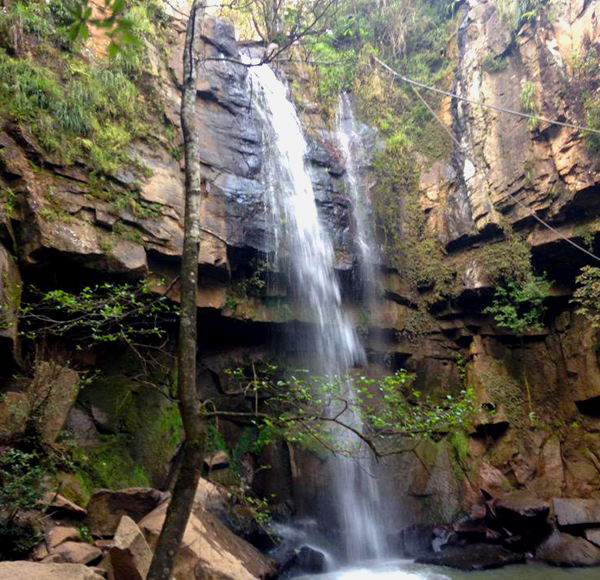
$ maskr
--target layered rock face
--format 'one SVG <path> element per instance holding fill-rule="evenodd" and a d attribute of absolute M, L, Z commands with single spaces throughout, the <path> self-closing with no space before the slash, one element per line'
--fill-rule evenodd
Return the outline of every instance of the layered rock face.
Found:
<path fill-rule="evenodd" d="M 8 442 L 21 435 L 34 400 L 51 393 L 52 421 L 46 437 L 51 444 L 61 431 L 83 448 L 103 454 L 106 445 L 102 437 L 121 438 L 119 458 L 131 456 L 150 476 L 128 482 L 132 485 L 163 484 L 181 436 L 179 423 L 167 424 L 176 411 L 174 405 L 151 387 L 132 387 L 131 377 L 141 362 L 123 361 L 120 349 L 111 350 L 110 345 L 73 352 L 67 336 L 36 355 L 42 366 L 55 359 L 58 371 L 69 376 L 69 384 L 53 390 L 52 382 L 30 369 L 19 348 L 17 315 L 22 293 L 35 284 L 45 291 L 55 288 L 76 290 L 105 281 L 116 283 L 162 279 L 153 289 L 176 302 L 179 298 L 179 267 L 183 236 L 184 183 L 179 112 L 184 28 L 174 20 L 166 45 L 160 48 L 147 42 L 148 69 L 140 73 L 139 108 L 152 98 L 164 118 L 156 118 L 156 134 L 131 142 L 128 152 L 130 162 L 108 176 L 91 170 L 86 158 L 66 162 L 59 152 L 48 154 L 25 123 L 3 116 L 0 127 L 0 344 L 3 360 L 0 410 L 2 439 Z M 206 354 L 206 374 L 198 377 L 205 397 L 221 398 L 226 406 L 246 405 L 243 398 L 223 394 L 218 373 L 255 350 L 258 358 L 274 352 L 269 336 L 295 317 L 285 298 L 286 289 L 277 288 L 270 297 L 261 289 L 253 293 L 254 274 L 273 251 L 273 238 L 261 182 L 262 145 L 260 131 L 233 27 L 228 22 L 207 18 L 203 24 L 202 71 L 198 82 L 197 125 L 202 144 L 201 156 L 204 192 L 201 229 L 200 282 L 197 299 L 200 315 L 202 352 Z M 341 194 L 340 169 L 326 149 L 327 135 L 311 138 L 309 165 L 323 219 L 328 223 L 335 240 L 339 269 L 350 269 L 352 259 L 348 200 Z M 103 62 L 106 39 L 95 30 L 84 52 L 90 67 Z M 69 365 L 88 369 L 99 368 L 106 381 L 84 389 Z M 12 379 L 16 369 L 34 377 L 25 383 Z M 68 477 L 79 500 L 89 493 Z M 165 138 L 164 124 L 172 126 L 172 139 Z M 128 461 L 117 470 L 135 471 Z M 237 426 L 231 426 L 231 439 L 240 434 Z M 78 406 L 71 408 L 79 391 Z M 15 59 L 27 56 L 16 51 Z"/>
<path fill-rule="evenodd" d="M 439 118 L 460 144 L 452 143 L 452 153 L 434 163 L 421 162 L 419 201 L 431 234 L 445 246 L 444 263 L 454 272 L 456 288 L 452 297 L 440 300 L 432 310 L 436 320 L 427 336 L 414 342 L 399 339 L 392 348 L 403 365 L 417 372 L 421 383 L 440 393 L 463 385 L 475 389 L 478 413 L 476 429 L 462 446 L 450 440 L 438 445 L 421 445 L 421 463 L 409 455 L 395 460 L 395 468 L 402 474 L 388 488 L 400 485 L 406 495 L 395 519 L 414 521 L 449 521 L 466 504 L 480 501 L 480 488 L 495 494 L 524 487 L 544 496 L 596 497 L 599 479 L 598 405 L 600 369 L 597 354 L 597 333 L 569 302 L 577 273 L 583 265 L 598 266 L 593 258 L 569 244 L 568 239 L 597 254 L 596 224 L 600 208 L 598 152 L 593 142 L 594 136 L 572 128 L 540 122 L 462 101 L 446 99 Z M 453 92 L 467 99 L 576 125 L 594 123 L 589 111 L 597 94 L 596 72 L 586 72 L 583 62 L 597 62 L 600 45 L 598 2 L 559 1 L 513 31 L 495 1 L 465 1 L 458 18 Z M 521 336 L 499 327 L 481 311 L 491 302 L 495 287 L 485 254 L 497 247 L 508 260 L 512 251 L 504 238 L 507 229 L 526 240 L 537 272 L 546 272 L 553 285 L 543 328 Z M 403 289 L 401 271 L 397 283 L 391 274 L 388 295 L 399 303 L 393 307 L 398 328 L 410 306 L 410 294 Z M 387 350 L 373 340 L 374 353 Z M 390 318 L 390 303 L 379 320 Z M 534 215 L 549 223 L 552 230 L 534 219 Z"/>
<path fill-rule="evenodd" d="M 384 362 L 414 371 L 422 388 L 437 395 L 474 387 L 479 413 L 473 433 L 462 438 L 423 443 L 415 453 L 402 453 L 381 467 L 380 484 L 386 490 L 390 523 L 395 529 L 414 522 L 451 522 L 460 511 L 481 501 L 480 489 L 496 494 L 519 487 L 533 488 L 541 497 L 594 497 L 600 482 L 600 377 L 596 332 L 569 306 L 574 277 L 588 258 L 530 217 L 532 211 L 568 238 L 581 244 L 595 237 L 599 210 L 597 157 L 580 132 L 477 107 L 447 102 L 442 118 L 464 148 L 422 169 L 419 200 L 431 233 L 441 240 L 446 250 L 445 262 L 457 272 L 455 297 L 435 305 L 433 325 L 417 339 L 410 340 L 401 333 L 407 319 L 415 309 L 400 272 L 382 267 L 383 300 L 369 313 L 366 344 L 374 372 L 383 371 Z M 177 277 L 182 240 L 183 177 L 181 163 L 166 142 L 135 142 L 129 154 L 150 172 L 118 171 L 109 183 L 152 207 L 152 212 L 136 212 L 136 205 L 117 206 L 94 195 L 96 182 L 82 164 L 65 165 L 45 153 L 24 125 L 4 122 L 0 134 L 0 185 L 14 194 L 0 205 L 0 319 L 0 349 L 6 366 L 3 402 L 23 398 L 9 377 L 18 365 L 15 316 L 22 282 L 53 281 L 58 288 L 75 280 L 166 278 L 169 297 L 178 300 Z M 207 18 L 203 30 L 206 61 L 198 87 L 197 123 L 202 139 L 202 161 L 205 180 L 198 303 L 202 328 L 202 368 L 197 379 L 202 392 L 225 408 L 248 408 L 249 402 L 225 391 L 222 370 L 238 361 L 292 356 L 278 339 L 285 330 L 299 330 L 311 320 L 306 313 L 292 312 L 281 284 L 250 292 L 258 260 L 273 249 L 272 230 L 265 211 L 261 181 L 261 139 L 243 66 L 235 62 L 240 53 L 231 25 Z M 554 18 L 533 20 L 515 33 L 503 21 L 494 1 L 467 0 L 461 8 L 462 22 L 457 33 L 455 92 L 467 98 L 520 111 L 525 88 L 538 115 L 568 122 L 583 122 L 586 73 L 572 58 L 599 50 L 598 2 L 558 2 Z M 496 327 L 483 310 L 494 291 L 481 256 L 488 247 L 497 247 L 507 225 L 526 237 L 536 265 L 556 281 L 544 328 L 521 337 Z M 247 462 L 256 489 L 305 516 L 326 503 L 327 473 L 319 457 L 284 445 L 266 450 L 262 461 L 273 466 L 276 477 L 266 477 L 252 458 Z M 312 141 L 310 164 L 319 207 L 335 241 L 340 275 L 351 273 L 354 261 L 348 199 L 344 196 L 332 136 L 320 132 Z M 80 397 L 81 406 L 56 421 L 71 426 L 82 446 L 98 447 L 101 435 L 115 435 L 119 428 L 108 391 L 117 389 L 112 383 Z M 166 60 L 153 53 L 150 75 L 169 121 L 177 128 L 183 30 L 177 30 Z M 164 403 L 152 403 L 149 393 L 134 393 L 135 412 L 149 415 L 165 413 Z M 156 440 L 138 441 L 138 433 L 127 433 L 137 458 L 151 466 L 146 454 Z M 228 440 L 235 441 L 243 431 L 238 424 L 223 422 Z M 89 367 L 107 361 L 100 356 L 76 354 Z M 157 486 L 165 482 L 165 465 L 151 473 Z M 13 404 L 0 406 L 0 417 L 12 416 Z M 352 313 L 358 327 L 362 315 L 358 307 Z"/>

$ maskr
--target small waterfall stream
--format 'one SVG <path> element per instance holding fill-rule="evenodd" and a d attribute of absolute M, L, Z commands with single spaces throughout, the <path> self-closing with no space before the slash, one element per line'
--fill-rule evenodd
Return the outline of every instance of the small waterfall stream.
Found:
<path fill-rule="evenodd" d="M 374 242 L 375 238 L 372 226 L 373 221 L 370 203 L 365 193 L 365 186 L 361 170 L 366 156 L 358 124 L 355 118 L 353 107 L 348 93 L 343 92 L 340 97 L 336 114 L 336 134 L 345 165 L 345 174 L 344 179 L 347 193 L 352 203 L 354 226 L 354 238 L 359 256 L 359 266 L 363 296 L 363 302 L 371 302 L 374 298 L 375 266 L 378 262 L 378 253 Z"/>
<path fill-rule="evenodd" d="M 308 147 L 295 108 L 288 98 L 287 89 L 270 68 L 264 65 L 251 68 L 249 74 L 254 96 L 255 106 L 261 121 L 264 154 L 262 177 L 272 217 L 276 244 L 276 261 L 281 266 L 288 265 L 297 304 L 315 324 L 315 334 L 307 339 L 306 350 L 314 353 L 312 362 L 317 371 L 331 376 L 341 376 L 354 366 L 366 363 L 365 353 L 343 309 L 340 288 L 334 269 L 334 250 L 328 234 L 320 222 L 312 184 L 305 162 Z M 370 474 L 371 460 L 364 450 L 359 450 L 356 457 L 335 456 L 332 467 L 335 497 L 348 562 L 383 556 L 382 530 L 379 525 L 377 484 Z M 356 215 L 355 220 L 359 246 L 363 264 L 370 263 L 369 246 L 366 240 L 367 230 L 364 217 Z M 358 446 L 358 439 L 347 430 L 340 427 L 333 432 L 339 446 L 344 449 Z M 351 196 L 358 196 L 358 174 L 350 170 L 348 174 L 348 187 Z M 362 429 L 360 418 L 347 409 L 343 419 L 355 428 Z M 352 146 L 350 133 L 341 130 L 340 135 L 351 159 Z M 349 381 L 347 397 L 355 397 Z M 329 413 L 338 413 L 338 409 L 327 409 Z M 349 169 L 356 166 L 349 162 Z"/>

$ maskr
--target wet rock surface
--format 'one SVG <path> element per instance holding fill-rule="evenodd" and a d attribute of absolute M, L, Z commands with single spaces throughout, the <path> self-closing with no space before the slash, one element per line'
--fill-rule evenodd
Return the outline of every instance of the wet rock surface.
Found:
<path fill-rule="evenodd" d="M 552 565 L 566 567 L 595 566 L 600 565 L 600 548 L 585 539 L 581 537 L 577 537 L 558 531 L 554 531 L 552 535 L 540 546 L 536 552 L 536 558 L 540 559 Z"/>
<path fill-rule="evenodd" d="M 520 564 L 525 562 L 525 555 L 514 553 L 502 547 L 488 544 L 475 544 L 464 547 L 450 547 L 439 553 L 421 556 L 416 559 L 417 563 L 431 564 L 445 566 L 465 571 L 484 570 L 492 569 L 514 564 Z"/>
<path fill-rule="evenodd" d="M 555 498 L 552 502 L 557 521 L 560 526 L 567 526 L 589 524 L 600 524 L 600 500 L 586 499 L 582 499 L 578 498 L 572 499 Z"/>

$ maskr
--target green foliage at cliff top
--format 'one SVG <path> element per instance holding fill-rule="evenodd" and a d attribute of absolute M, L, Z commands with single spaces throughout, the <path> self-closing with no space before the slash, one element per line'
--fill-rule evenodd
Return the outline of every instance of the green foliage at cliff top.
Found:
<path fill-rule="evenodd" d="M 0 116 L 27 126 L 43 151 L 58 156 L 65 165 L 81 160 L 96 172 L 112 175 L 124 164 L 134 165 L 127 153 L 128 146 L 134 139 L 150 136 L 156 131 L 155 121 L 151 124 L 152 113 L 160 118 L 160 111 L 155 98 L 143 104 L 139 79 L 148 63 L 145 45 L 141 43 L 132 46 L 131 50 L 115 53 L 107 59 L 90 58 L 80 41 L 69 36 L 68 28 L 73 19 L 67 0 L 35 1 L 26 2 L 19 0 L 0 11 Z M 156 2 L 145 3 L 137 1 L 130 5 L 131 30 L 141 39 L 158 42 L 164 33 L 166 21 L 158 10 Z"/>
<path fill-rule="evenodd" d="M 495 0 L 502 19 L 512 32 L 515 34 L 527 23 L 534 21 L 546 7 L 550 4 L 551 0 Z"/>

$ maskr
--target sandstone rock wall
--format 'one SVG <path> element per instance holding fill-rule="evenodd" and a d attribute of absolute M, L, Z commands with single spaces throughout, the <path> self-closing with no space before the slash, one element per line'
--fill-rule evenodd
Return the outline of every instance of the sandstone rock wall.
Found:
<path fill-rule="evenodd" d="M 380 333 L 371 332 L 368 343 L 374 362 L 393 353 L 395 362 L 416 372 L 421 386 L 439 394 L 472 386 L 479 415 L 464 448 L 449 438 L 434 446 L 421 444 L 419 460 L 412 453 L 399 456 L 381 476 L 393 499 L 395 522 L 451 521 L 461 510 L 481 500 L 481 488 L 495 495 L 514 489 L 530 489 L 543 496 L 596 497 L 600 480 L 598 431 L 600 412 L 598 334 L 569 302 L 580 267 L 599 264 L 569 244 L 564 237 L 596 253 L 600 252 L 595 226 L 600 208 L 599 153 L 587 135 L 573 128 L 562 127 L 447 99 L 439 116 L 463 147 L 433 164 L 420 160 L 420 203 L 430 231 L 445 247 L 444 263 L 455 273 L 455 291 L 431 308 L 435 321 L 423 337 L 411 341 L 401 337 L 405 319 L 415 308 L 401 272 L 389 274 L 385 282 L 387 300 L 371 321 Z M 468 0 L 460 7 L 455 45 L 454 92 L 469 99 L 524 112 L 524 89 L 532 90 L 534 102 L 529 104 L 534 115 L 578 125 L 593 122 L 584 104 L 598 97 L 597 61 L 600 53 L 599 2 L 558 1 L 517 30 L 509 29 L 494 0 Z M 524 238 L 531 250 L 534 267 L 554 281 L 543 328 L 520 337 L 496 325 L 482 310 L 490 304 L 495 289 L 484 254 L 502 243 L 507 229 Z M 381 330 L 400 329 L 392 341 L 381 341 Z M 556 231 L 550 231 L 532 217 L 532 213 L 549 223 Z M 587 59 L 597 65 L 586 73 L 581 63 Z"/>
<path fill-rule="evenodd" d="M 434 306 L 435 324 L 417 339 L 409 339 L 400 331 L 416 309 L 401 273 L 382 267 L 383 300 L 369 314 L 365 342 L 374 372 L 385 372 L 386 365 L 413 370 L 422 389 L 441 394 L 473 386 L 481 409 L 473 432 L 461 442 L 427 443 L 386 463 L 379 476 L 387 492 L 391 525 L 398 527 L 414 521 L 450 521 L 464 508 L 479 501 L 481 488 L 495 493 L 525 486 L 544 496 L 596 496 L 600 479 L 600 372 L 595 331 L 574 313 L 568 302 L 576 273 L 587 261 L 583 255 L 530 217 L 532 210 L 577 244 L 595 237 L 600 206 L 598 157 L 578 130 L 544 124 L 532 127 L 522 118 L 463 104 L 453 107 L 447 101 L 443 118 L 460 140 L 468 155 L 456 153 L 422 169 L 420 202 L 431 232 L 441 240 L 447 252 L 445 262 L 457 271 L 455 297 Z M 3 359 L 1 392 L 19 398 L 9 379 L 18 362 L 12 313 L 20 295 L 21 280 L 61 287 L 77 281 L 136 279 L 153 276 L 176 280 L 182 241 L 183 176 L 181 163 L 166 142 L 135 142 L 129 154 L 149 170 L 140 174 L 124 169 L 108 180 L 112 186 L 136 199 L 134 204 L 114 204 L 95 195 L 96 182 L 80 162 L 67 166 L 45 154 L 27 127 L 3 118 L 0 133 L 0 186 L 13 194 L 0 203 L 0 293 L 6 325 L 0 326 L 0 347 Z M 199 82 L 197 122 L 202 136 L 202 161 L 205 178 L 198 305 L 201 314 L 203 365 L 197 381 L 204 393 L 232 409 L 249 404 L 224 392 L 223 369 L 235 362 L 297 355 L 281 348 L 280 336 L 291 328 L 299 333 L 311 321 L 306 313 L 294 312 L 286 302 L 287 287 L 276 283 L 263 292 L 246 292 L 243 285 L 257 268 L 253 260 L 274 249 L 260 184 L 261 140 L 245 79 L 245 68 L 234 62 L 240 54 L 231 25 L 208 18 L 204 26 L 205 65 Z M 536 112 L 543 116 L 578 124 L 584 118 L 582 90 L 596 87 L 575 64 L 574 55 L 599 54 L 599 2 L 559 1 L 551 18 L 537 18 L 515 33 L 507 28 L 493 0 L 468 0 L 461 5 L 462 22 L 457 34 L 455 91 L 469 98 L 520 111 L 524 84 L 533 83 Z M 482 311 L 494 290 L 480 255 L 500 242 L 507 225 L 526 237 L 536 265 L 556 281 L 544 329 L 521 338 L 500 329 Z M 323 133 L 311 139 L 311 169 L 320 209 L 336 241 L 336 253 L 351 316 L 358 327 L 363 313 L 353 303 L 351 278 L 354 260 L 347 198 L 339 181 L 343 173 L 329 147 L 331 137 Z M 326 505 L 327 473 L 322 460 L 294 449 L 269 450 L 264 460 L 278 467 L 275 481 L 254 480 L 258 489 L 276 489 L 282 502 L 308 514 L 315 505 Z M 168 119 L 177 128 L 183 30 L 176 28 L 166 61 L 154 54 L 151 78 Z M 90 447 L 97 445 L 99 434 L 114 434 L 118 423 L 108 410 L 110 396 L 101 401 L 83 397 L 69 420 Z M 107 358 L 106 353 L 80 353 L 77 360 L 92 366 Z M 135 407 L 149 414 L 164 412 L 164 406 L 138 404 L 144 394 L 135 393 Z M 141 442 L 132 436 L 138 459 L 156 442 Z M 231 441 L 243 432 L 240 425 L 224 423 Z M 156 486 L 166 477 L 164 466 L 152 472 Z M 489 57 L 502 61 L 506 66 L 490 72 Z M 153 213 L 136 211 L 139 202 L 152 203 Z M 177 283 L 169 287 L 171 298 L 178 300 Z"/>

